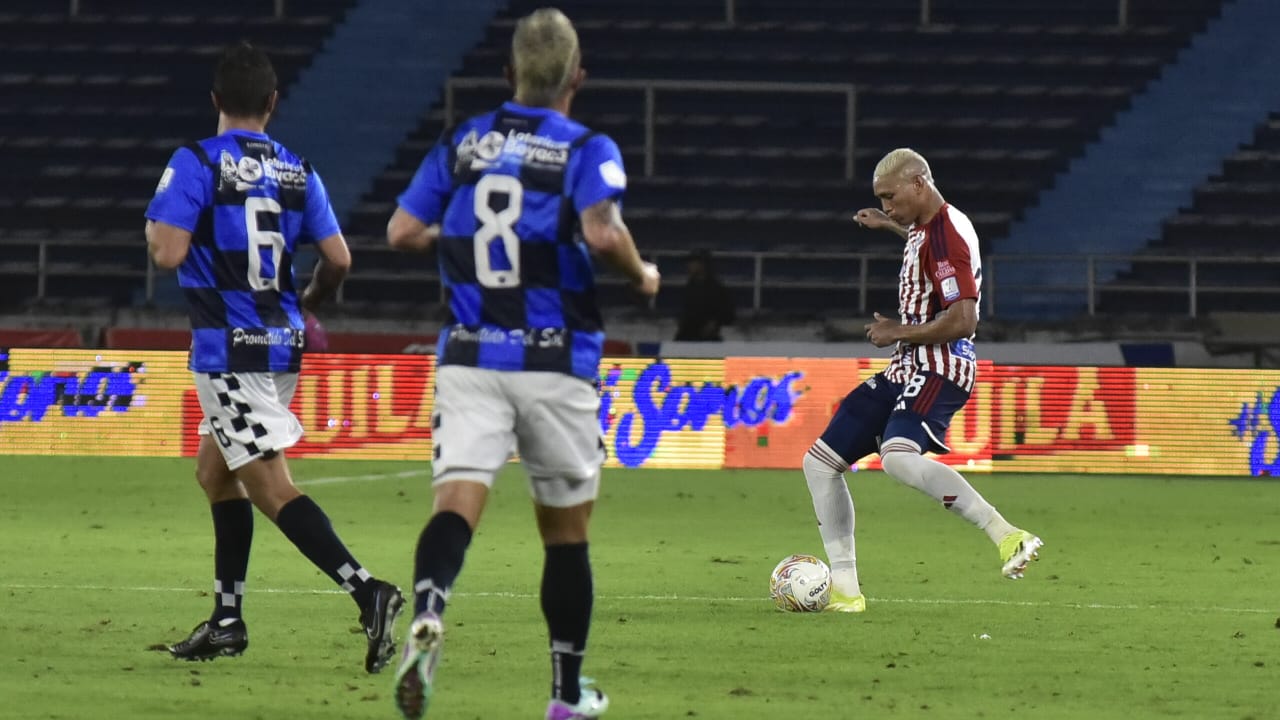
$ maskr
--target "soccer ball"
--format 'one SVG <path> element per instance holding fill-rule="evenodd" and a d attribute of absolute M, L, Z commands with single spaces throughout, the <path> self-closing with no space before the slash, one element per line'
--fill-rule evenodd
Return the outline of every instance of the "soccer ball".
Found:
<path fill-rule="evenodd" d="M 830 601 L 830 570 L 824 562 L 815 556 L 804 554 L 796 554 L 784 558 L 773 570 L 770 580 L 770 594 L 779 610 L 794 612 L 821 612 Z"/>

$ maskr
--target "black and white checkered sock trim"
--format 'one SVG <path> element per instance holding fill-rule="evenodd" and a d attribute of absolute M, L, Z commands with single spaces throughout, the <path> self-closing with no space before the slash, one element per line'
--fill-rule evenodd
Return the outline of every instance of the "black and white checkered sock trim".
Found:
<path fill-rule="evenodd" d="M 218 603 L 219 607 L 238 611 L 241 607 L 245 590 L 245 586 L 243 581 L 236 581 L 225 585 L 221 580 L 214 580 L 214 593 Z"/>
<path fill-rule="evenodd" d="M 575 645 L 571 642 L 553 639 L 551 642 L 551 653 L 581 656 L 585 655 L 585 650 L 575 648 Z"/>
<path fill-rule="evenodd" d="M 268 433 L 267 429 L 250 416 L 252 408 L 244 399 L 239 381 L 233 374 L 219 373 L 209 373 L 220 406 L 232 412 L 230 423 L 233 431 L 239 434 L 249 429 L 256 440 L 265 437 Z M 250 457 L 257 457 L 265 452 L 254 440 L 242 444 Z"/>
<path fill-rule="evenodd" d="M 362 567 L 354 567 L 349 563 L 345 563 L 338 568 L 337 572 L 342 581 L 340 586 L 349 593 L 353 593 L 359 585 L 369 581 L 372 577 L 370 573 Z M 353 584 L 352 579 L 358 581 Z"/>

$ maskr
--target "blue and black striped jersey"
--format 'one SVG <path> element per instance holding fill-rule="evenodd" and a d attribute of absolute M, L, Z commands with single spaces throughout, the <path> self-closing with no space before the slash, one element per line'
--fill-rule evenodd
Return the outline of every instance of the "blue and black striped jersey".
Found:
<path fill-rule="evenodd" d="M 319 241 L 341 232 L 322 181 L 306 162 L 264 134 L 235 130 L 179 148 L 172 156 L 146 212 L 146 218 L 192 232 L 190 251 L 178 270 L 178 280 L 188 303 L 193 335 L 189 367 L 198 372 L 297 372 L 304 343 L 304 325 L 294 284 L 292 258 L 300 243 Z"/>
<path fill-rule="evenodd" d="M 448 318 L 439 338 L 438 362 L 507 371 L 552 371 L 595 380 L 604 342 L 603 324 L 596 302 L 593 264 L 580 231 L 579 212 L 605 199 L 620 200 L 627 183 L 618 146 L 607 136 L 594 132 L 554 110 L 506 102 L 496 111 L 475 117 L 445 133 L 425 158 L 406 191 L 398 199 L 400 207 L 426 224 L 442 224 L 438 263 L 448 296 Z"/>

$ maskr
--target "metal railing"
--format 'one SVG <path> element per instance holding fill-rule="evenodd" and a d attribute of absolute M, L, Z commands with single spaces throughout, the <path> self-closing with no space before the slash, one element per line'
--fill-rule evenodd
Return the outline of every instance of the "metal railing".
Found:
<path fill-rule="evenodd" d="M 286 0 L 273 0 L 273 16 L 277 18 L 284 18 L 286 15 Z M 81 14 L 81 4 L 80 0 L 69 0 L 68 5 L 68 16 L 75 17 Z M 157 4 L 162 6 L 162 2 Z M 727 0 L 731 2 L 734 0 Z"/>
<path fill-rule="evenodd" d="M 1122 28 L 1128 27 L 1130 19 L 1130 0 L 1116 0 L 1116 26 Z M 724 0 L 724 22 L 730 26 L 736 25 L 740 19 L 737 0 Z M 919 25 L 926 26 L 933 24 L 933 0 L 920 0 L 919 11 Z M 273 0 L 274 17 L 281 18 L 286 17 L 286 0 Z M 78 16 L 81 11 L 81 0 L 68 0 L 68 14 L 73 17 Z"/>
<path fill-rule="evenodd" d="M 1130 0 L 1116 0 L 1116 26 L 1122 28 L 1128 27 L 1130 19 Z M 919 9 L 919 25 L 926 26 L 933 24 L 933 5 L 932 0 L 920 0 Z M 739 17 L 737 6 L 737 0 L 724 0 L 724 22 L 730 26 L 737 24 Z"/>
<path fill-rule="evenodd" d="M 1267 265 L 1280 270 L 1280 256 L 1171 256 L 1100 254 L 1069 255 L 1065 254 L 1046 254 L 1042 255 L 995 255 L 984 259 L 984 304 L 989 313 L 996 313 L 996 296 L 1014 291 L 1027 293 L 1076 295 L 1090 316 L 1097 314 L 1102 292 L 1187 298 L 1187 316 L 1194 318 L 1200 315 L 1203 295 L 1215 293 L 1247 293 L 1260 296 L 1280 294 L 1280 285 L 1210 284 L 1201 275 L 1202 268 L 1215 265 Z M 1135 264 L 1156 264 L 1182 266 L 1186 283 L 1166 284 L 1123 282 L 1112 280 L 1118 270 L 1126 270 Z M 1042 275 L 1034 282 L 996 281 L 997 269 L 1020 265 L 1042 265 L 1047 263 L 1055 267 L 1055 276 L 1049 280 Z"/>
<path fill-rule="evenodd" d="M 1280 296 L 1280 285 L 1208 284 L 1200 271 L 1211 265 L 1268 265 L 1280 272 L 1280 256 L 1248 257 L 1216 256 L 1165 257 L 1141 255 L 1082 254 L 1005 255 L 995 254 L 983 258 L 983 311 L 989 316 L 998 316 L 1001 306 L 997 299 L 1016 292 L 1049 293 L 1085 308 L 1088 315 L 1097 315 L 1103 292 L 1186 299 L 1186 316 L 1198 317 L 1207 293 L 1247 293 L 1260 296 Z M 869 292 L 897 288 L 897 272 L 884 272 L 886 262 L 896 268 L 902 259 L 899 253 L 790 252 L 768 251 L 722 251 L 713 255 L 723 266 L 739 260 L 739 271 L 720 272 L 729 287 L 750 289 L 752 311 L 780 308 L 767 297 L 771 291 L 797 288 L 857 292 L 856 312 L 869 312 Z M 5 249 L 6 260 L 0 260 L 0 282 L 10 283 L 21 278 L 35 278 L 34 298 L 44 300 L 50 296 L 49 281 L 53 278 L 97 277 L 139 282 L 146 302 L 156 300 L 157 277 L 164 272 L 154 267 L 142 241 L 111 240 L 103 241 L 43 238 L 6 240 L 0 247 Z M 1105 269 L 1124 269 L 1135 263 L 1181 265 L 1186 281 L 1174 284 L 1137 283 L 1111 281 Z M 118 248 L 120 260 L 104 267 L 93 263 L 51 259 L 51 250 L 77 247 Z M 684 280 L 683 264 L 687 251 L 665 250 L 645 253 L 646 257 L 659 263 L 669 288 L 674 289 Z M 1012 266 L 1041 264 L 1055 268 L 1051 278 L 1038 273 L 1035 282 L 1006 280 Z M 440 281 L 435 272 L 381 272 L 378 276 L 430 283 Z M 380 244 L 355 246 L 355 254 L 394 252 Z M 814 274 L 796 276 L 796 263 L 812 263 Z M 781 273 L 770 267 L 786 260 L 793 270 Z M 838 271 L 833 279 L 832 265 L 848 263 L 848 274 Z M 295 275 L 301 286 L 310 275 L 300 269 Z M 31 255 L 18 258 L 13 248 L 29 249 Z M 600 279 L 607 284 L 618 279 L 606 272 Z M 362 263 L 358 262 L 352 279 L 360 279 Z M 873 273 L 872 263 L 882 263 Z"/>
<path fill-rule="evenodd" d="M 590 79 L 587 85 L 589 89 L 629 90 L 643 92 L 644 140 L 644 177 L 652 177 L 655 172 L 657 143 L 655 137 L 656 131 L 657 98 L 658 92 L 701 92 L 783 94 L 831 94 L 844 96 L 844 179 L 853 180 L 855 170 L 857 97 L 855 84 L 831 83 L 802 83 L 642 79 L 634 80 Z M 457 89 L 506 89 L 510 87 L 506 81 L 498 78 L 451 77 L 447 80 L 444 89 L 443 116 L 446 127 L 453 125 L 457 113 Z"/>
<path fill-rule="evenodd" d="M 1201 275 L 1202 268 L 1214 265 L 1268 265 L 1280 272 L 1280 256 L 1243 257 L 1239 256 L 1185 256 L 1179 257 L 1108 254 L 1054 254 L 1008 255 L 993 254 L 983 258 L 982 304 L 984 314 L 995 317 L 1000 312 L 997 298 L 1020 292 L 1055 295 L 1061 302 L 1082 305 L 1089 316 L 1097 315 L 1103 293 L 1161 296 L 1167 298 L 1185 297 L 1188 317 L 1199 317 L 1204 295 L 1225 293 L 1280 296 L 1280 285 L 1210 284 Z M 804 253 L 726 251 L 714 253 L 717 259 L 750 259 L 752 268 L 749 280 L 739 276 L 721 276 L 732 286 L 748 285 L 751 289 L 753 311 L 759 311 L 770 307 L 764 296 L 771 288 L 802 287 L 836 290 L 857 289 L 857 311 L 864 314 L 870 311 L 868 297 L 870 290 L 896 290 L 898 282 L 896 273 L 872 275 L 871 262 L 891 263 L 896 268 L 901 262 L 901 253 Z M 793 278 L 778 280 L 771 278 L 767 265 L 770 260 L 813 261 L 815 269 L 821 264 L 830 276 L 829 264 L 843 261 L 856 263 L 856 273 L 835 282 L 818 279 L 797 281 Z M 1135 264 L 1163 264 L 1183 267 L 1185 283 L 1172 284 L 1140 283 L 1112 280 L 1118 271 L 1130 269 Z M 1010 266 L 1051 264 L 1056 273 L 1053 277 L 1038 276 L 1034 282 L 1002 281 L 997 278 L 1008 275 Z M 652 260 L 683 259 L 687 252 L 661 251 L 647 254 Z"/>

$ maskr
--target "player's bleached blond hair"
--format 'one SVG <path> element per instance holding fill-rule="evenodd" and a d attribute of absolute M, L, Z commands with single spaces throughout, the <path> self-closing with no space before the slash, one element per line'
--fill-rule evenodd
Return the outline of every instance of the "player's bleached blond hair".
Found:
<path fill-rule="evenodd" d="M 874 178 L 885 178 L 896 175 L 907 179 L 921 174 L 928 183 L 932 183 L 933 179 L 929 165 L 923 156 L 909 148 L 897 148 L 886 154 L 878 163 L 874 172 Z"/>
<path fill-rule="evenodd" d="M 523 102 L 533 105 L 550 105 L 566 90 L 579 63 L 579 40 L 571 21 L 560 10 L 553 8 L 541 8 L 518 21 L 513 37 L 511 55 L 517 95 Z"/>

